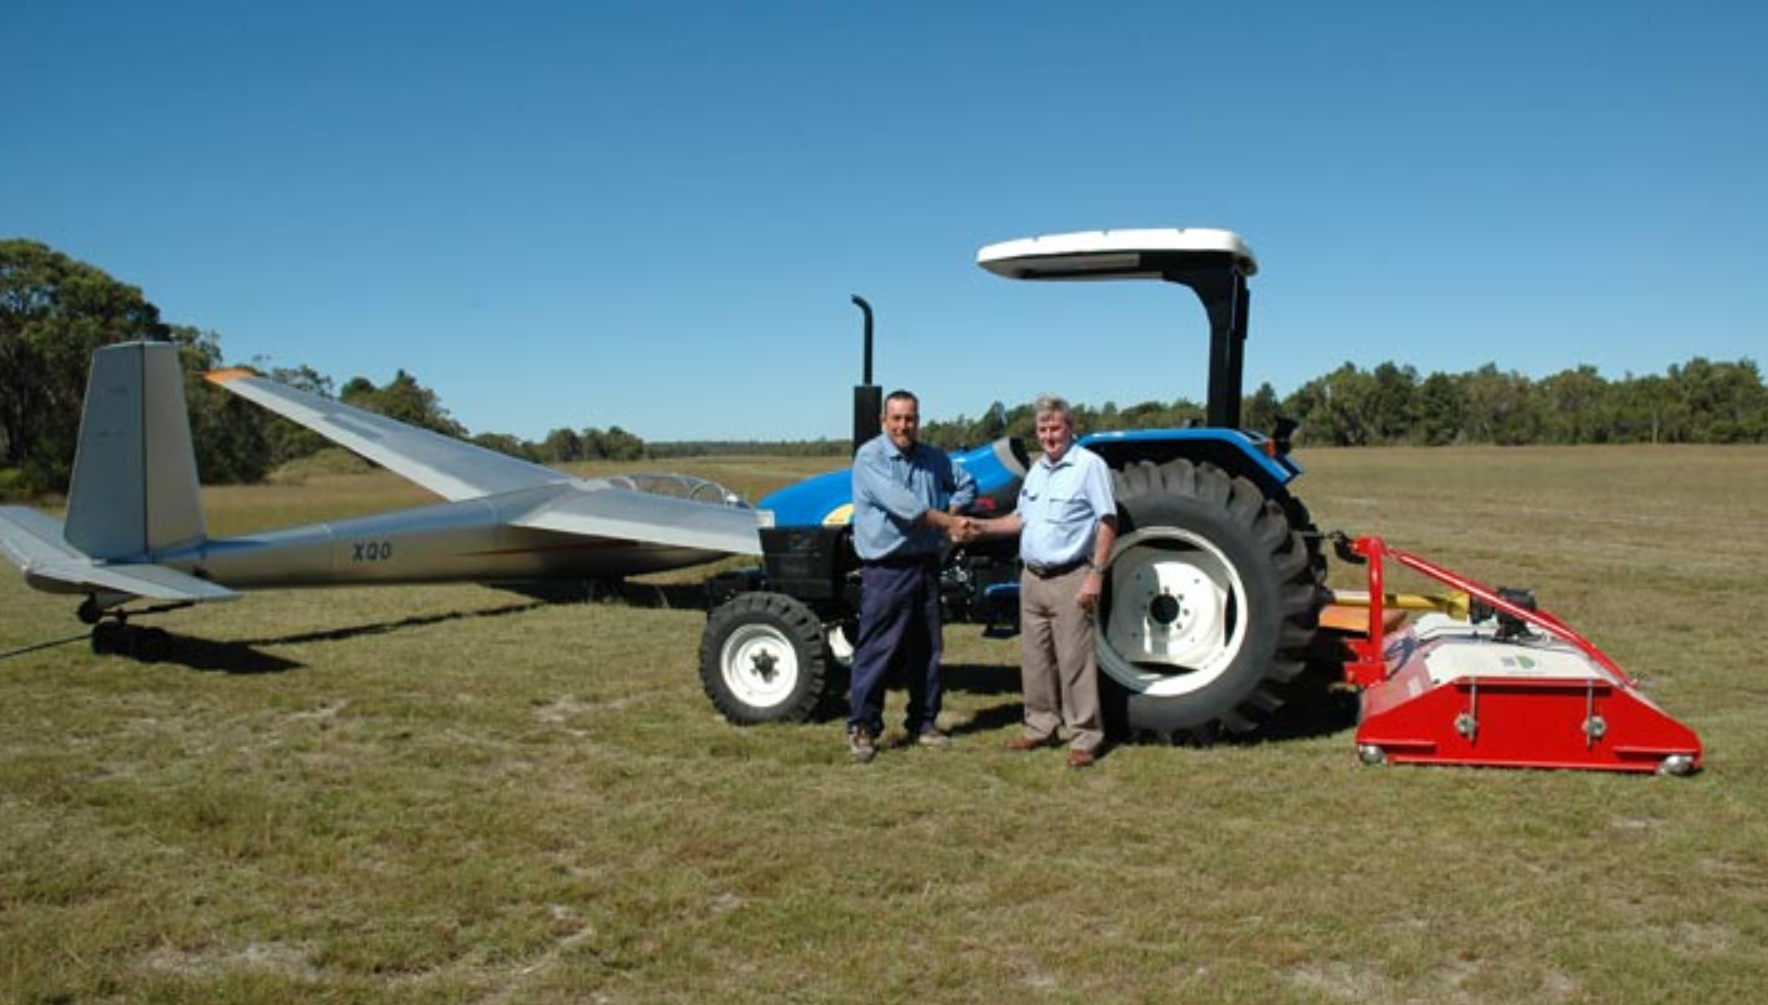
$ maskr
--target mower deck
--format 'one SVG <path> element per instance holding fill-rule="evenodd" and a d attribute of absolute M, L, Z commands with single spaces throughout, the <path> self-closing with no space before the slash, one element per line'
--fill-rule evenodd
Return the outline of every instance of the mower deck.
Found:
<path fill-rule="evenodd" d="M 1356 746 L 1365 763 L 1428 763 L 1541 768 L 1577 768 L 1684 775 L 1700 769 L 1702 751 L 1697 735 L 1653 704 L 1609 657 L 1552 615 L 1521 603 L 1506 591 L 1493 590 L 1370 538 L 1361 538 L 1353 547 L 1369 564 L 1368 618 L 1363 638 L 1350 641 L 1355 656 L 1345 667 L 1347 681 L 1363 690 Z M 1432 612 L 1407 625 L 1394 625 L 1386 608 L 1399 598 L 1382 593 L 1383 560 L 1391 560 L 1443 582 L 1457 591 L 1442 599 L 1444 609 L 1464 608 L 1470 596 L 1494 616 L 1481 622 Z"/>

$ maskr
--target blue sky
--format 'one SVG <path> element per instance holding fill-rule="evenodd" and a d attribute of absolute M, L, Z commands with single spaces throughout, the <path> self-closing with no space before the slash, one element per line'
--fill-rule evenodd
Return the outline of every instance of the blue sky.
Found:
<path fill-rule="evenodd" d="M 648 439 L 841 437 L 860 366 L 859 292 L 878 310 L 877 382 L 919 391 L 925 417 L 947 419 L 1054 391 L 1093 405 L 1205 397 L 1203 317 L 1186 290 L 1149 284 L 1016 284 L 973 264 L 981 245 L 1036 234 L 1105 228 L 1203 226 L 1238 230 L 1259 254 L 1246 380 L 1285 392 L 1346 362 L 1460 372 L 1488 363 L 1538 377 L 1586 363 L 1611 379 L 1660 372 L 1694 357 L 1761 360 L 1767 339 L 1768 4 L 1749 2 L 1060 3 L 996 2 L 109 3 L 8 0 L 0 47 L 11 94 L 0 140 L 0 236 L 34 237 L 142 289 L 169 321 L 217 331 L 229 361 L 310 365 L 339 381 L 412 371 L 468 429 L 540 438 L 551 428 L 619 425 Z"/>

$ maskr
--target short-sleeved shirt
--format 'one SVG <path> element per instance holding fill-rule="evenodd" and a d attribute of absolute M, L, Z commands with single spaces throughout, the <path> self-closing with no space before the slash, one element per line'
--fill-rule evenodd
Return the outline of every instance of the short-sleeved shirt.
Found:
<path fill-rule="evenodd" d="M 1076 444 L 1071 444 L 1058 462 L 1051 464 L 1046 455 L 1033 464 L 1021 487 L 1016 511 L 1023 523 L 1020 539 L 1021 560 L 1039 565 L 1062 565 L 1092 557 L 1097 526 L 1102 518 L 1116 515 L 1111 472 L 1101 457 Z"/>
<path fill-rule="evenodd" d="M 885 435 L 881 434 L 864 444 L 856 455 L 853 470 L 853 522 L 856 551 L 864 561 L 937 556 L 945 545 L 945 533 L 939 528 L 919 523 L 926 510 L 969 506 L 976 494 L 974 478 L 940 449 L 918 442 L 905 454 Z"/>

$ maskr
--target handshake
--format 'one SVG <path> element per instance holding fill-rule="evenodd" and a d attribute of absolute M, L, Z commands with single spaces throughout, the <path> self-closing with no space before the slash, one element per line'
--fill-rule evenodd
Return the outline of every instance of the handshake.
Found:
<path fill-rule="evenodd" d="M 985 536 L 988 532 L 987 521 L 978 518 L 956 514 L 950 514 L 950 521 L 945 524 L 946 533 L 952 544 L 961 546 L 971 543 Z"/>

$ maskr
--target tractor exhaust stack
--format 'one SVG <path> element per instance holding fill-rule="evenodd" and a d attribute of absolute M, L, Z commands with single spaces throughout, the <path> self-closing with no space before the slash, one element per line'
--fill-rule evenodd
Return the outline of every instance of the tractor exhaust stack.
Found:
<path fill-rule="evenodd" d="M 873 363 L 874 325 L 872 308 L 864 298 L 856 294 L 851 296 L 852 302 L 862 310 L 864 317 L 863 367 L 862 383 L 854 387 L 852 438 L 852 452 L 857 453 L 860 447 L 879 432 L 883 406 L 881 388 L 873 382 Z"/>

